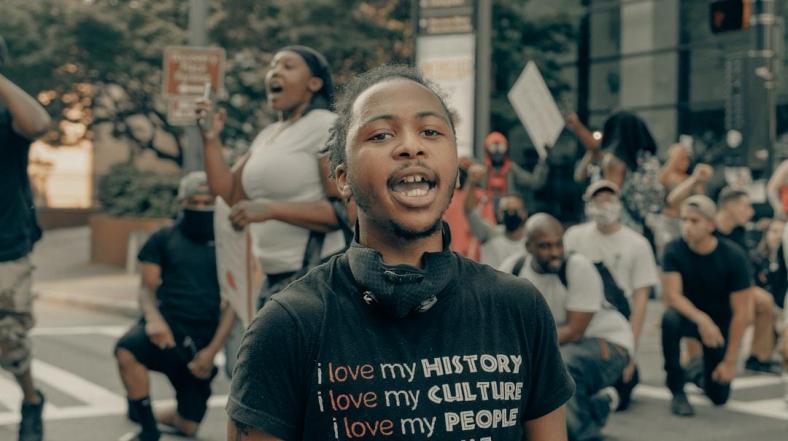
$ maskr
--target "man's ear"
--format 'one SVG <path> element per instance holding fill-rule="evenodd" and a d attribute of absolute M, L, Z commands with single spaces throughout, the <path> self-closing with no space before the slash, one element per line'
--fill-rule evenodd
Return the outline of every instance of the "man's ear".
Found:
<path fill-rule="evenodd" d="M 348 182 L 347 172 L 345 164 L 341 164 L 336 167 L 335 172 L 336 182 L 337 188 L 343 200 L 347 201 L 352 195 L 352 191 Z"/>
<path fill-rule="evenodd" d="M 308 89 L 313 93 L 318 93 L 316 92 L 320 91 L 323 86 L 323 81 L 321 78 L 317 77 L 311 77 L 307 84 Z"/>

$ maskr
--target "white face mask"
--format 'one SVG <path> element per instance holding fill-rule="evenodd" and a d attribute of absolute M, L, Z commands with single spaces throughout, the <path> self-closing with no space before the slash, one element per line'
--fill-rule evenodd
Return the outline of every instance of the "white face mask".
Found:
<path fill-rule="evenodd" d="M 609 225 L 617 223 L 620 219 L 621 213 L 623 208 L 621 203 L 617 201 L 600 204 L 586 204 L 586 215 L 589 220 L 595 222 L 600 225 Z"/>

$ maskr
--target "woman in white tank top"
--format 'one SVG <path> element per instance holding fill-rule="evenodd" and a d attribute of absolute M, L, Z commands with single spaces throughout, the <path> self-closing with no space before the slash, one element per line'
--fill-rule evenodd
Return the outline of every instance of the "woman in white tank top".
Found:
<path fill-rule="evenodd" d="M 328 164 L 319 155 L 328 137 L 330 127 L 337 116 L 329 110 L 333 96 L 333 84 L 328 64 L 323 56 L 313 49 L 303 46 L 287 46 L 276 53 L 265 78 L 268 106 L 278 113 L 278 121 L 265 128 L 254 140 L 249 151 L 230 168 L 224 161 L 219 137 L 226 120 L 226 112 L 220 108 L 203 128 L 205 166 L 211 190 L 226 201 L 232 208 L 231 220 L 238 229 L 250 225 L 254 244 L 254 252 L 267 276 L 264 298 L 272 294 L 270 288 L 290 279 L 302 269 L 307 243 L 313 233 L 325 233 L 321 255 L 326 256 L 342 251 L 345 239 L 338 229 L 337 217 L 328 198 L 337 196 L 336 187 L 328 182 Z M 210 103 L 200 103 L 198 114 L 204 116 L 210 107 Z"/>

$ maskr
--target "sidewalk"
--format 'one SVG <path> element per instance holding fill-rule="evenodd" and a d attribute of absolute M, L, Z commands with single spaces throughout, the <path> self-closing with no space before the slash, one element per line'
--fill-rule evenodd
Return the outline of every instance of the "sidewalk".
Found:
<path fill-rule="evenodd" d="M 139 275 L 126 273 L 125 269 L 107 265 L 90 263 L 90 231 L 88 226 L 45 231 L 43 238 L 36 246 L 32 255 L 36 270 L 33 275 L 33 289 L 40 301 L 58 302 L 133 317 L 138 317 L 137 296 L 139 284 Z"/>

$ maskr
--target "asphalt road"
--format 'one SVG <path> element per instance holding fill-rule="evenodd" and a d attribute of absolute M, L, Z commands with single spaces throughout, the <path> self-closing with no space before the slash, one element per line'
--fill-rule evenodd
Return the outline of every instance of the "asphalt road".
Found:
<path fill-rule="evenodd" d="M 46 441 L 111 441 L 127 439 L 136 427 L 125 419 L 126 401 L 111 353 L 114 341 L 132 323 L 129 319 L 103 313 L 78 309 L 63 305 L 39 302 L 37 306 L 38 324 L 34 334 L 35 360 L 34 370 L 39 386 L 47 394 L 46 425 Z M 788 408 L 782 400 L 782 385 L 776 376 L 743 374 L 735 381 L 732 401 L 724 408 L 714 408 L 699 394 L 691 394 L 698 414 L 693 418 L 684 419 L 671 416 L 668 407 L 669 397 L 662 383 L 664 378 L 656 325 L 659 315 L 659 303 L 652 302 L 639 360 L 644 381 L 636 390 L 636 397 L 631 410 L 613 415 L 604 432 L 609 440 L 722 440 L 775 441 L 788 439 Z M 10 376 L 3 372 L 0 376 L 0 440 L 16 440 L 19 394 Z M 224 440 L 225 420 L 223 408 L 228 388 L 227 380 L 220 374 L 214 383 L 214 396 L 209 403 L 211 407 L 199 433 L 199 440 Z M 154 373 L 152 384 L 154 405 L 166 405 L 174 396 L 165 378 Z M 183 439 L 166 436 L 162 439 Z"/>

